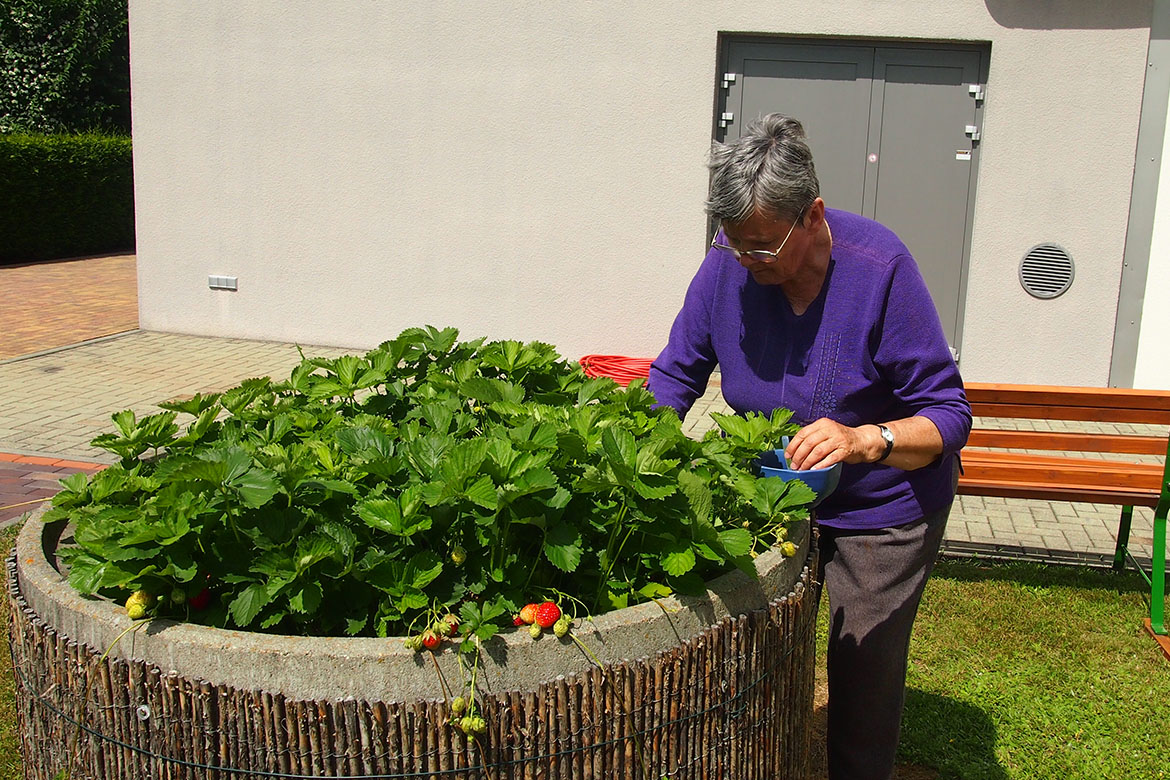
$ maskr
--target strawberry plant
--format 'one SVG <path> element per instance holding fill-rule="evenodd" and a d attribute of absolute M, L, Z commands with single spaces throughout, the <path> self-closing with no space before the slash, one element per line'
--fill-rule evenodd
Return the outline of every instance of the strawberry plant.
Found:
<path fill-rule="evenodd" d="M 468 648 L 512 623 L 521 606 L 562 595 L 594 614 L 674 593 L 701 593 L 705 581 L 735 566 L 754 575 L 753 555 L 785 540 L 789 524 L 805 521 L 812 492 L 800 483 L 755 477 L 753 458 L 797 430 L 783 409 L 769 416 L 714 416 L 719 428 L 697 441 L 686 436 L 674 411 L 655 407 L 652 396 L 637 381 L 625 389 L 606 378 L 590 379 L 545 343 L 459 341 L 455 329 L 413 328 L 362 356 L 304 359 L 284 382 L 257 377 L 227 391 L 161 405 L 166 411 L 140 419 L 127 410 L 114 415 L 115 431 L 93 441 L 119 456 L 120 462 L 94 475 L 68 477 L 44 520 L 70 519 L 73 540 L 59 551 L 76 590 L 123 600 L 130 591 L 158 595 L 150 613 L 217 626 L 302 635 L 400 636 L 457 631 Z M 559 619 L 547 610 L 536 627 Z"/>

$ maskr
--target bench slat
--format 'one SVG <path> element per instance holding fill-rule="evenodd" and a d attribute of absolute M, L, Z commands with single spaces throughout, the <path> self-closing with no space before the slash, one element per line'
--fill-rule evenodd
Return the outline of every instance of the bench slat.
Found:
<path fill-rule="evenodd" d="M 1162 409 L 1143 409 L 1084 406 L 1068 406 L 1033 404 L 987 402 L 972 400 L 968 397 L 975 417 L 1026 419 L 1054 419 L 1074 421 L 1086 421 L 1166 425 L 1170 424 L 1170 408 Z"/>
<path fill-rule="evenodd" d="M 973 480 L 989 480 L 1011 484 L 1024 483 L 1038 485 L 1081 485 L 1089 489 L 1111 490 L 1118 488 L 1148 493 L 1155 498 L 1160 494 L 1162 471 L 1159 467 L 1157 472 L 1113 469 L 1092 469 L 1063 464 L 1015 462 L 1009 463 L 983 461 L 963 458 L 963 476 Z"/>
<path fill-rule="evenodd" d="M 1126 461 L 1067 457 L 1058 455 L 1041 455 L 966 448 L 962 453 L 962 461 L 965 467 L 967 463 L 989 466 L 1001 465 L 1007 468 L 1015 468 L 1019 465 L 1038 464 L 1059 467 L 1065 466 L 1083 471 L 1109 473 L 1139 473 L 1154 479 L 1160 478 L 1163 472 L 1163 465 L 1153 463 L 1137 463 Z"/>
<path fill-rule="evenodd" d="M 1082 484 L 1018 483 L 964 477 L 960 479 L 958 491 L 959 495 L 967 495 L 1059 501 L 1075 501 L 1122 506 L 1137 506 L 1155 508 L 1159 497 L 1148 492 L 1119 489 L 1097 489 Z"/>
<path fill-rule="evenodd" d="M 973 403 L 1006 404 L 1022 404 L 1040 406 L 1073 406 L 1099 409 L 1104 408 L 1161 411 L 1170 410 L 1170 391 L 1152 390 L 1139 390 L 1124 388 L 1073 387 L 1038 385 L 1017 385 L 993 383 L 965 383 L 968 400 Z"/>
<path fill-rule="evenodd" d="M 1166 455 L 1167 439 L 1158 437 L 1114 434 L 1094 434 L 1040 431 L 1025 431 L 990 429 L 973 429 L 967 443 L 967 447 L 1069 451 L 1074 452 L 1096 452 L 1122 454 Z"/>

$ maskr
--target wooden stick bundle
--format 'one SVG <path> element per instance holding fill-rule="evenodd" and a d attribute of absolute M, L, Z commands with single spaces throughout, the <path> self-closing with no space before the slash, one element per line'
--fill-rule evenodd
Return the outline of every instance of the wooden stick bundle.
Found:
<path fill-rule="evenodd" d="M 272 691 L 239 689 L 186 678 L 143 661 L 110 656 L 57 634 L 21 598 L 14 560 L 8 559 L 10 651 L 17 674 L 17 719 L 27 778 L 47 780 L 65 769 L 71 777 L 226 780 L 277 775 L 328 777 L 397 775 L 446 780 L 604 780 L 682 778 L 741 780 L 803 777 L 807 766 L 813 689 L 814 628 L 819 586 L 812 579 L 814 558 L 792 592 L 749 614 L 727 618 L 658 655 L 622 661 L 546 681 L 532 690 L 477 695 L 477 708 L 488 724 L 488 733 L 470 740 L 454 725 L 448 701 L 296 701 Z M 69 719 L 77 720 L 97 734 L 80 731 Z"/>

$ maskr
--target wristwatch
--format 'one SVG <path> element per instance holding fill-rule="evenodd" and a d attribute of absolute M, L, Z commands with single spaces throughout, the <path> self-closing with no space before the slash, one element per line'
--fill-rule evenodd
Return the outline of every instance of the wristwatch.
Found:
<path fill-rule="evenodd" d="M 877 462 L 881 462 L 887 459 L 893 450 L 894 444 L 894 436 L 891 430 L 885 425 L 878 424 L 881 436 L 885 444 L 885 450 Z"/>

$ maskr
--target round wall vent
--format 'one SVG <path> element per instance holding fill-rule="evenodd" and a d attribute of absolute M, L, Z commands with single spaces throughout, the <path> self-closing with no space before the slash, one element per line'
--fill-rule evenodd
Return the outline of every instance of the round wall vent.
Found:
<path fill-rule="evenodd" d="M 1029 250 L 1021 262 L 1019 269 L 1020 284 L 1032 296 L 1043 299 L 1051 299 L 1059 296 L 1068 290 L 1074 278 L 1074 265 L 1072 259 L 1064 249 L 1055 244 L 1044 243 L 1036 246 Z"/>

